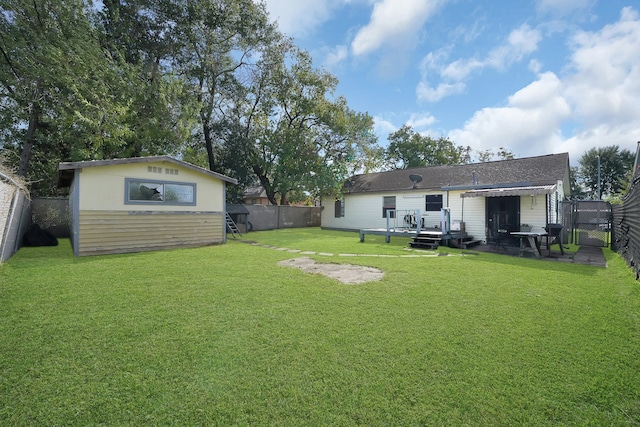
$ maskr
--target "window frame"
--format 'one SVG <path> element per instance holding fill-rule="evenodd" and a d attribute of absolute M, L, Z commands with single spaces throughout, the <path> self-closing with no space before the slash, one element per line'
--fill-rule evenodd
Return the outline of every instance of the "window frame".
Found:
<path fill-rule="evenodd" d="M 125 178 L 125 186 L 124 205 L 150 205 L 173 206 L 197 206 L 197 183 L 181 182 L 165 180 L 160 180 L 140 178 Z M 147 183 L 156 185 L 160 185 L 163 187 L 162 196 L 163 194 L 162 200 L 141 200 L 131 199 L 131 185 L 134 183 L 144 184 Z M 166 186 L 177 186 L 192 187 L 192 200 L 188 202 L 172 201 L 167 201 L 165 196 L 166 194 Z"/>
<path fill-rule="evenodd" d="M 425 212 L 440 212 L 443 206 L 443 195 L 441 194 L 431 194 L 429 195 L 425 195 Z M 432 201 L 428 200 L 431 198 L 439 198 L 439 201 Z M 437 205 L 437 210 L 436 208 L 432 205 Z M 430 206 L 432 207 L 430 210 Z"/>
<path fill-rule="evenodd" d="M 345 201 L 344 196 L 343 198 L 337 199 L 335 200 L 334 205 L 334 217 L 337 218 L 344 217 L 345 215 Z"/>
<path fill-rule="evenodd" d="M 382 217 L 386 219 L 387 218 L 386 213 L 386 212 L 390 210 L 392 211 L 389 217 L 391 218 L 395 218 L 396 202 L 396 196 L 383 196 L 382 207 Z M 392 199 L 393 199 L 393 207 L 391 207 L 391 203 L 388 202 Z"/>

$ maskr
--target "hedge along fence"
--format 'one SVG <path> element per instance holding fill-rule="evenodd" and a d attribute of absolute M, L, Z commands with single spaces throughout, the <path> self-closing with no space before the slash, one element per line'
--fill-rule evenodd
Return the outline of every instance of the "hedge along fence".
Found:
<path fill-rule="evenodd" d="M 628 264 L 636 273 L 636 279 L 640 278 L 640 173 L 633 180 L 630 190 L 624 198 L 622 205 L 614 205 L 612 208 L 612 248 L 624 258 Z"/>
<path fill-rule="evenodd" d="M 8 259 L 19 249 L 23 232 L 25 231 L 29 224 L 29 210 L 30 204 L 29 193 L 25 184 L 21 179 L 5 169 L 0 167 L 0 262 L 4 262 Z"/>

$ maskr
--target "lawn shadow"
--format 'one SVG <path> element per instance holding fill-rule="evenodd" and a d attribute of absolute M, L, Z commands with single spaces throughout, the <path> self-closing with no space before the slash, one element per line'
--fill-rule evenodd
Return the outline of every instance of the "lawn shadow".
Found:
<path fill-rule="evenodd" d="M 470 250 L 462 250 L 460 253 L 470 255 L 472 254 L 481 257 L 483 261 L 496 263 L 513 266 L 524 266 L 541 270 L 548 272 L 573 272 L 585 275 L 592 276 L 598 273 L 604 267 L 595 265 L 582 264 L 575 261 L 576 252 L 572 251 L 564 250 L 564 254 L 557 250 L 553 250 L 549 253 L 548 249 L 542 249 L 542 258 L 537 258 L 531 253 L 526 253 L 521 256 L 519 248 L 514 246 L 496 247 L 490 245 L 476 246 Z"/>

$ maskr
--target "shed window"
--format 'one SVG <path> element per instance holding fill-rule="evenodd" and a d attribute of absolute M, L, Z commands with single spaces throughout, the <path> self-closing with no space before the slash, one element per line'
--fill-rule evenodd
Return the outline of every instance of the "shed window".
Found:
<path fill-rule="evenodd" d="M 443 197 L 440 193 L 440 195 L 427 195 L 426 198 L 426 203 L 425 210 L 428 211 L 439 211 L 442 209 L 443 205 Z"/>
<path fill-rule="evenodd" d="M 133 179 L 129 178 L 125 180 L 125 204 L 155 204 L 178 205 L 196 205 L 196 183 L 182 183 L 162 181 Z"/>
<path fill-rule="evenodd" d="M 345 215 L 345 207 L 344 198 L 340 198 L 342 199 L 336 199 L 334 208 L 335 208 L 334 212 L 335 218 L 344 217 Z"/>
<path fill-rule="evenodd" d="M 387 218 L 387 211 L 391 211 L 390 216 L 390 218 L 395 218 L 396 201 L 396 197 L 394 196 L 387 196 L 383 197 L 383 205 L 382 214 L 383 218 Z"/>

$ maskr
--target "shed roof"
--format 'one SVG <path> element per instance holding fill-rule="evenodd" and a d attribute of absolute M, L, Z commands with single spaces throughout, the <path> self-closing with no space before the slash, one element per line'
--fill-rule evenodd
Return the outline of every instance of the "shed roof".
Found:
<path fill-rule="evenodd" d="M 227 213 L 232 214 L 242 214 L 249 215 L 250 213 L 246 206 L 239 204 L 228 204 L 227 203 L 226 208 Z"/>
<path fill-rule="evenodd" d="M 517 187 L 554 185 L 560 180 L 568 179 L 569 165 L 569 158 L 568 153 L 562 153 L 533 157 L 458 165 L 445 165 L 406 169 L 375 173 L 356 175 L 346 181 L 343 187 L 343 191 L 348 194 L 393 191 L 417 189 L 428 190 L 461 190 L 498 187 Z M 422 180 L 414 184 L 409 175 L 420 175 Z"/>
<path fill-rule="evenodd" d="M 91 167 L 128 164 L 141 163 L 164 162 L 184 167 L 210 176 L 215 177 L 232 184 L 237 184 L 237 180 L 233 178 L 200 167 L 168 156 L 151 156 L 147 157 L 138 157 L 119 159 L 97 160 L 73 162 L 63 162 L 59 164 L 59 179 L 58 186 L 65 187 L 70 185 L 73 178 L 73 170 Z"/>

